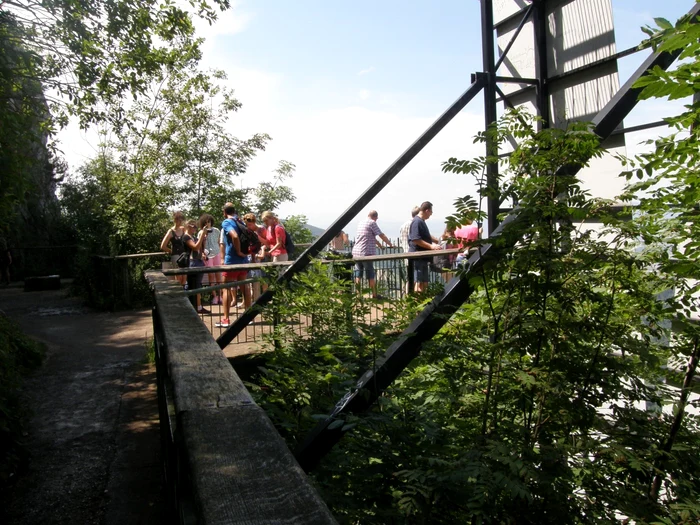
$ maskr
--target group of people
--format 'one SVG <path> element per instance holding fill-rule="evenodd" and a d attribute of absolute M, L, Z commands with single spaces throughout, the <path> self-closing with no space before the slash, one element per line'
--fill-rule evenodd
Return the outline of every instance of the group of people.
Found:
<path fill-rule="evenodd" d="M 400 229 L 400 246 L 404 252 L 412 253 L 451 248 L 463 248 L 464 252 L 456 256 L 454 260 L 449 258 L 444 262 L 451 267 L 465 257 L 470 244 L 478 239 L 480 230 L 476 224 L 470 223 L 459 228 L 452 228 L 446 227 L 441 239 L 432 236 L 426 222 L 433 214 L 433 206 L 431 202 L 426 201 L 411 210 L 411 219 L 402 225 Z M 393 247 L 392 243 L 382 232 L 377 223 L 378 215 L 377 211 L 373 210 L 368 213 L 368 218 L 359 224 L 352 253 L 353 257 L 365 257 L 376 255 L 376 248 L 383 248 L 378 238 L 384 242 L 386 247 Z M 414 291 L 420 293 L 426 290 L 429 282 L 431 258 L 417 258 L 413 261 L 414 273 Z M 364 274 L 368 281 L 372 296 L 377 299 L 376 278 L 376 272 L 372 261 L 357 261 L 355 265 L 355 281 L 359 285 Z"/>
<path fill-rule="evenodd" d="M 184 214 L 178 211 L 173 214 L 173 226 L 166 232 L 159 249 L 170 254 L 173 267 L 196 267 L 228 265 L 240 265 L 267 261 L 278 262 L 288 261 L 291 239 L 274 213 L 266 211 L 261 215 L 262 225 L 258 224 L 256 216 L 252 212 L 239 217 L 234 203 L 226 203 L 222 209 L 223 219 L 219 229 L 213 216 L 205 213 L 197 219 L 185 220 Z M 232 269 L 222 272 L 207 273 L 209 285 L 232 282 L 241 284 L 228 288 L 223 288 L 220 294 L 213 291 L 212 304 L 222 304 L 223 317 L 215 326 L 223 328 L 230 326 L 230 311 L 239 291 L 247 309 L 260 292 L 260 283 L 240 283 L 248 278 L 259 276 L 254 273 L 250 276 L 248 267 L 239 270 Z M 177 276 L 180 283 L 192 289 L 202 288 L 204 273 L 187 275 Z M 196 308 L 199 313 L 211 313 L 201 304 L 201 295 L 196 295 Z"/>
<path fill-rule="evenodd" d="M 239 217 L 234 204 L 226 203 L 222 211 L 223 219 L 219 229 L 213 216 L 206 213 L 195 219 L 185 220 L 184 214 L 178 211 L 173 214 L 173 225 L 166 233 L 161 243 L 161 250 L 170 254 L 172 267 L 217 267 L 222 264 L 231 266 L 271 261 L 277 262 L 288 261 L 291 238 L 274 213 L 267 211 L 261 215 L 262 225 L 258 224 L 256 216 L 252 212 Z M 411 210 L 411 219 L 401 226 L 399 243 L 404 252 L 412 253 L 451 248 L 464 248 L 464 252 L 447 258 L 440 266 L 451 267 L 465 256 L 470 243 L 478 239 L 480 230 L 476 224 L 470 223 L 455 229 L 446 228 L 440 240 L 431 234 L 426 222 L 433 214 L 433 204 L 427 201 Z M 230 326 L 230 311 L 239 291 L 247 310 L 260 293 L 260 282 L 241 283 L 249 278 L 261 277 L 261 270 L 234 269 L 206 274 L 210 285 L 237 283 L 230 288 L 224 287 L 219 295 L 214 289 L 211 304 L 223 306 L 223 317 L 215 326 L 223 328 Z M 393 244 L 377 224 L 378 212 L 371 209 L 367 218 L 359 224 L 352 251 L 353 257 L 366 257 L 376 255 L 378 248 L 392 248 Z M 373 297 L 377 299 L 376 272 L 372 261 L 359 260 L 355 262 L 354 276 L 358 289 L 363 277 L 367 279 Z M 415 292 L 424 292 L 429 284 L 431 258 L 417 258 L 413 261 Z M 203 284 L 204 273 L 177 276 L 180 283 L 199 290 Z M 341 231 L 328 246 L 333 250 L 344 250 L 350 246 L 347 234 Z M 211 313 L 201 304 L 201 295 L 196 295 L 196 308 L 199 313 Z"/>

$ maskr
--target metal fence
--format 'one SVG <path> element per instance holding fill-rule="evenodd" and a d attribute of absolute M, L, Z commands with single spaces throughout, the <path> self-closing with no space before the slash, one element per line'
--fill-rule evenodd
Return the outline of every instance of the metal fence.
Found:
<path fill-rule="evenodd" d="M 87 294 L 88 301 L 91 305 L 112 310 L 145 306 L 151 303 L 152 296 L 147 284 L 142 277 L 147 270 L 161 270 L 170 267 L 169 256 L 162 252 L 109 256 L 94 255 L 90 257 L 90 265 L 87 275 L 80 276 Z"/>
<path fill-rule="evenodd" d="M 12 249 L 12 265 L 10 266 L 11 278 L 16 281 L 31 277 L 53 275 L 58 275 L 62 278 L 76 278 L 76 267 L 75 263 L 80 247 L 76 245 L 57 245 L 53 246 L 28 246 Z"/>
<path fill-rule="evenodd" d="M 445 250 L 419 254 L 404 254 L 397 248 L 385 250 L 377 256 L 351 259 L 349 254 L 335 254 L 335 259 L 329 260 L 327 255 L 322 258 L 324 269 L 333 279 L 344 282 L 348 292 L 368 299 L 362 322 L 373 324 L 382 319 L 387 304 L 403 298 L 413 287 L 413 261 L 417 258 L 432 258 L 436 256 L 455 256 L 460 250 Z M 174 279 L 176 275 L 190 275 L 189 284 L 182 293 L 189 296 L 193 305 L 199 304 L 203 308 L 197 313 L 216 339 L 227 327 L 218 326 L 223 318 L 223 305 L 221 301 L 221 290 L 225 288 L 237 288 L 237 294 L 232 303 L 229 316 L 231 323 L 246 310 L 240 287 L 249 287 L 254 301 L 264 285 L 264 278 L 251 276 L 254 271 L 284 271 L 290 263 L 258 263 L 214 268 L 205 267 L 165 270 L 164 274 Z M 274 333 L 281 322 L 300 336 L 304 336 L 312 322 L 312 316 L 300 314 L 293 318 L 281 319 L 274 314 L 274 309 L 265 308 L 260 311 L 256 319 L 233 340 L 231 344 L 259 344 Z M 356 260 L 373 261 L 376 273 L 377 298 L 370 300 L 369 284 L 366 278 L 356 283 L 353 273 Z M 222 277 L 214 275 L 225 269 L 250 271 L 248 280 L 222 284 Z M 454 274 L 431 265 L 430 283 L 444 283 Z M 194 275 L 203 275 L 203 285 L 200 289 L 192 285 Z"/>

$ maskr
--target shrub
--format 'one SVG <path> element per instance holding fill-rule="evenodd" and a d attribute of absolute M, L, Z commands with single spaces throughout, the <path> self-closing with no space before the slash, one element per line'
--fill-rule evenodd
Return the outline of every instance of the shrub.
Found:
<path fill-rule="evenodd" d="M 21 399 L 20 392 L 23 377 L 41 364 L 45 350 L 43 345 L 29 338 L 21 332 L 18 326 L 3 315 L 0 315 L 0 485 L 5 484 L 16 471 L 21 462 L 23 455 L 22 433 L 28 412 Z"/>

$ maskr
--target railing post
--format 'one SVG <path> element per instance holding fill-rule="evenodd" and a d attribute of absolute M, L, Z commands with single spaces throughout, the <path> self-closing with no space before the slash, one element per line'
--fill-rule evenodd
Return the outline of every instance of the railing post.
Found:
<path fill-rule="evenodd" d="M 111 303 L 110 308 L 112 311 L 116 310 L 116 281 L 115 277 L 116 269 L 116 261 L 115 257 L 110 257 L 109 262 L 109 277 L 110 289 Z"/>

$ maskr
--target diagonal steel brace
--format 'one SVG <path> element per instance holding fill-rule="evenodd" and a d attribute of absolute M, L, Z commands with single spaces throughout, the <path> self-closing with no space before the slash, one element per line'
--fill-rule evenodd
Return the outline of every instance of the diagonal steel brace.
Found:
<path fill-rule="evenodd" d="M 447 322 L 451 316 L 470 296 L 474 290 L 469 281 L 471 276 L 478 273 L 488 261 L 495 260 L 504 250 L 514 246 L 519 239 L 507 233 L 513 223 L 528 219 L 519 208 L 508 215 L 478 252 L 471 256 L 461 277 L 455 277 L 447 285 L 442 294 L 434 298 L 389 348 L 373 369 L 366 372 L 357 383 L 336 405 L 330 415 L 312 430 L 296 451 L 297 460 L 305 471 L 310 472 L 345 434 L 344 425 L 332 424 L 350 413 L 359 413 L 368 409 L 420 352 L 422 344 L 432 338 Z M 679 55 L 681 50 L 671 53 L 652 53 L 593 120 L 594 131 L 604 142 L 638 102 L 638 95 L 641 90 L 633 87 L 635 82 L 656 66 L 666 70 Z M 562 174 L 576 175 L 580 168 L 562 168 Z M 700 4 L 696 4 L 689 14 L 695 17 L 700 10 Z"/>

